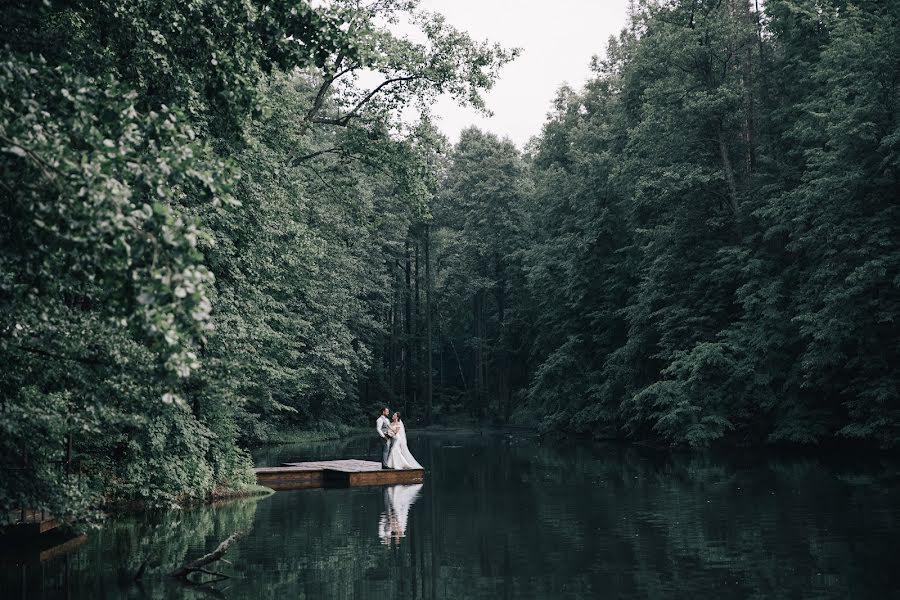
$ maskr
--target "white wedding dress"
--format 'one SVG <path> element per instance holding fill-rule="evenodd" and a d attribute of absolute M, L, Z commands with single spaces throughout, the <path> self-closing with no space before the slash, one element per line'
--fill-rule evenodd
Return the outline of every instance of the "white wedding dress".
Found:
<path fill-rule="evenodd" d="M 398 421 L 398 430 L 395 435 L 393 443 L 386 464 L 388 468 L 395 469 L 421 469 L 422 467 L 414 458 L 408 448 L 405 427 L 402 421 Z"/>
<path fill-rule="evenodd" d="M 393 541 L 399 542 L 399 539 L 405 536 L 410 508 L 417 499 L 424 484 L 415 484 L 413 485 L 400 485 L 388 487 L 384 489 L 385 510 L 381 515 L 379 523 L 379 536 L 383 544 L 389 544 Z"/>

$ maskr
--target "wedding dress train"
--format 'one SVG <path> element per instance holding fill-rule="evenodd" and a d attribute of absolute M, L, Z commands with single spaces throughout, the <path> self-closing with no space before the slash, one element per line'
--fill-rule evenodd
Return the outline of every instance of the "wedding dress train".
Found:
<path fill-rule="evenodd" d="M 422 467 L 414 458 L 408 448 L 404 424 L 400 420 L 398 423 L 399 428 L 395 436 L 386 465 L 392 469 L 421 469 Z"/>

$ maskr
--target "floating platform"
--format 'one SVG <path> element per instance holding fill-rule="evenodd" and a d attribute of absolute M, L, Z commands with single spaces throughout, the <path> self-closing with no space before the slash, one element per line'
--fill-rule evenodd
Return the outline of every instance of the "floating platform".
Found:
<path fill-rule="evenodd" d="M 352 459 L 340 460 L 285 463 L 277 467 L 261 467 L 254 469 L 258 484 L 277 490 L 320 488 L 325 487 L 343 487 L 372 486 L 422 483 L 424 479 L 424 469 L 410 469 L 402 470 L 384 469 L 379 462 Z"/>

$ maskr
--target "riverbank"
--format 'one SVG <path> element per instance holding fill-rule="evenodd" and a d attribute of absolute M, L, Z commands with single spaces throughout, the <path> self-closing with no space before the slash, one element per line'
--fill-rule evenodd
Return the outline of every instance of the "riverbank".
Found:
<path fill-rule="evenodd" d="M 228 501 L 258 497 L 263 497 L 274 493 L 273 489 L 254 483 L 241 483 L 234 486 L 216 486 L 207 496 L 200 498 L 192 497 L 185 495 L 177 499 L 168 509 L 183 510 L 195 509 L 199 507 L 217 505 Z M 162 507 L 149 505 L 145 502 L 135 500 L 131 501 L 123 501 L 109 500 L 102 505 L 102 512 L 108 517 L 140 514 L 157 510 Z M 71 527 L 72 531 L 79 532 L 84 530 L 76 525 Z"/>
<path fill-rule="evenodd" d="M 214 489 L 210 496 L 204 504 L 209 504 L 236 499 L 270 495 L 274 493 L 274 490 L 268 487 L 252 483 L 254 484 L 243 484 L 234 488 L 223 487 Z"/>
<path fill-rule="evenodd" d="M 334 440 L 365 433 L 371 429 L 364 427 L 354 427 L 329 423 L 327 427 L 311 430 L 295 428 L 287 428 L 279 430 L 263 441 L 252 446 L 254 450 L 271 446 L 294 444 L 302 444 Z"/>

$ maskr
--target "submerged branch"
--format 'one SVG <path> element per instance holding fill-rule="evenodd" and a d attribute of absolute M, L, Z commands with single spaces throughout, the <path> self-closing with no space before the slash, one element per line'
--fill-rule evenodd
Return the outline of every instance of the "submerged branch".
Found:
<path fill-rule="evenodd" d="M 230 576 L 220 573 L 211 571 L 204 568 L 206 566 L 221 559 L 234 542 L 247 532 L 238 532 L 233 534 L 221 543 L 216 549 L 209 553 L 176 569 L 170 573 L 170 577 L 181 579 L 194 584 L 188 577 L 191 573 L 203 573 L 211 575 L 220 579 L 228 579 Z"/>

